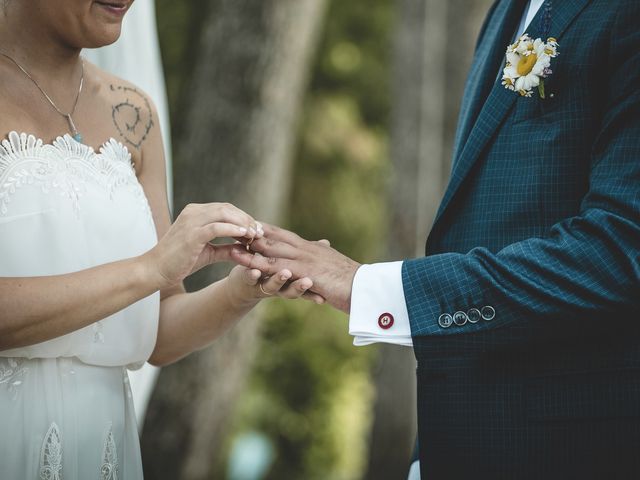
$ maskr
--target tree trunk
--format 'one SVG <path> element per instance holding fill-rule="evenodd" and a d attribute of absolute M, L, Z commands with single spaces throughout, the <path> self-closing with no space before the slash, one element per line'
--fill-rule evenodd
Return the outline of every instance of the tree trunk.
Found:
<path fill-rule="evenodd" d="M 177 126 L 175 169 L 175 211 L 179 212 L 189 202 L 229 201 L 266 221 L 277 221 L 288 194 L 292 156 L 299 112 L 324 10 L 325 0 L 210 0 L 195 56 L 196 63 L 182 114 L 183 124 Z M 259 309 L 212 346 L 174 365 L 163 369 L 150 404 L 143 432 L 142 444 L 145 473 L 149 479 L 204 479 L 220 468 L 229 419 L 235 402 L 242 389 L 256 345 Z M 219 268 L 211 268 L 192 276 L 187 283 L 189 290 L 202 288 L 226 273 Z"/>
<path fill-rule="evenodd" d="M 427 235 L 433 221 L 449 175 L 450 162 L 460 102 L 476 36 L 491 0 L 472 2 L 465 0 L 396 0 L 397 10 L 393 50 L 392 83 L 391 155 L 394 168 L 391 201 L 391 226 L 389 240 L 389 258 L 396 259 L 422 256 Z M 416 431 L 415 386 L 415 358 L 411 350 L 396 346 L 382 345 L 379 354 L 379 371 L 376 377 L 377 397 L 371 443 L 367 480 L 401 479 L 407 474 Z"/>

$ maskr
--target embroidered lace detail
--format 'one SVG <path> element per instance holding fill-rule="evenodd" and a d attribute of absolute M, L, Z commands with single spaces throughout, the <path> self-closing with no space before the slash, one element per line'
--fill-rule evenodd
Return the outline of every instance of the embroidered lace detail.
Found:
<path fill-rule="evenodd" d="M 104 444 L 102 458 L 102 462 L 100 472 L 100 480 L 118 480 L 117 470 L 118 472 L 118 465 L 117 452 L 113 432 L 112 425 L 110 425 Z"/>
<path fill-rule="evenodd" d="M 24 360 L 12 358 L 0 358 L 0 385 L 5 384 L 14 397 L 14 401 L 17 398 L 18 390 L 22 383 L 21 379 L 29 369 L 23 366 Z"/>
<path fill-rule="evenodd" d="M 54 421 L 49 428 L 43 442 L 40 458 L 40 468 L 39 477 L 43 480 L 62 480 L 62 445 L 61 436 L 59 428 Z"/>
<path fill-rule="evenodd" d="M 102 145 L 97 154 L 92 147 L 79 143 L 67 134 L 48 144 L 32 135 L 12 131 L 0 144 L 0 216 L 7 214 L 10 200 L 17 190 L 27 185 L 34 185 L 41 188 L 42 192 L 47 194 L 55 192 L 71 201 L 77 214 L 80 208 L 80 197 L 86 193 L 87 183 L 91 182 L 105 188 L 111 200 L 118 189 L 126 187 L 131 188 L 140 202 L 141 208 L 150 214 L 148 202 L 134 170 L 130 153 L 126 147 L 112 138 Z"/>

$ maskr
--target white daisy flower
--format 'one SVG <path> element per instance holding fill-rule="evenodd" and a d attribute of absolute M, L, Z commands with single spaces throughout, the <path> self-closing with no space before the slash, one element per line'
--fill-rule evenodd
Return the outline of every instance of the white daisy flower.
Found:
<path fill-rule="evenodd" d="M 559 55 L 557 50 L 558 44 L 555 39 L 549 38 L 546 43 L 539 38 L 534 40 L 526 34 L 519 38 L 516 42 L 508 47 L 506 53 L 506 65 L 503 71 L 502 83 L 507 89 L 517 92 L 522 96 L 531 97 L 534 88 L 538 88 L 541 98 L 545 98 L 544 89 L 544 81 L 552 72 L 550 68 L 551 60 Z"/>

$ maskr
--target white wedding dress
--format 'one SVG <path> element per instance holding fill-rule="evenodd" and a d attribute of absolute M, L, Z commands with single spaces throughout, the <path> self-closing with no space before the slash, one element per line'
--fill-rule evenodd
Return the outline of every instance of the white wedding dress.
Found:
<path fill-rule="evenodd" d="M 139 441 L 126 369 L 139 368 L 149 357 L 155 344 L 159 312 L 159 296 L 157 292 L 104 319 L 67 335 L 38 344 L 0 352 L 0 480 L 142 480 Z M 147 200 L 133 168 L 130 155 L 125 146 L 111 138 L 97 152 L 65 135 L 48 145 L 30 135 L 12 132 L 0 145 L 0 277 L 25 277 L 64 274 L 139 255 L 153 247 L 158 239 Z"/>

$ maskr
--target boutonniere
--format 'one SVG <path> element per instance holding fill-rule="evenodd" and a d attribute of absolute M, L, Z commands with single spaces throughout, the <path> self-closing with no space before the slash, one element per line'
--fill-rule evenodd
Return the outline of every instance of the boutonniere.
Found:
<path fill-rule="evenodd" d="M 503 71 L 502 84 L 508 89 L 516 92 L 525 97 L 531 97 L 533 89 L 537 87 L 540 97 L 544 99 L 545 95 L 544 80 L 553 73 L 551 69 L 551 59 L 558 56 L 558 43 L 554 38 L 550 38 L 545 42 L 539 38 L 534 40 L 525 33 L 513 44 L 508 47 L 506 53 L 506 65 Z"/>

